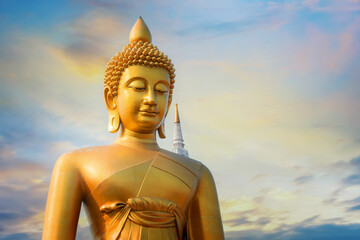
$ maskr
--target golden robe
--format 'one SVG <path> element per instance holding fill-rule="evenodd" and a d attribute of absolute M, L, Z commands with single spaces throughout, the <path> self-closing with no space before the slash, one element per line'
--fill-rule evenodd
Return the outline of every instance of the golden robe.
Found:
<path fill-rule="evenodd" d="M 84 200 L 84 205 L 90 221 L 90 228 L 95 240 L 179 240 L 186 239 L 186 234 L 187 212 L 196 192 L 198 186 L 199 174 L 202 167 L 201 163 L 191 159 L 183 157 L 165 150 L 151 151 L 143 149 L 136 149 L 137 156 L 142 155 L 147 159 L 113 173 L 98 184 Z"/>

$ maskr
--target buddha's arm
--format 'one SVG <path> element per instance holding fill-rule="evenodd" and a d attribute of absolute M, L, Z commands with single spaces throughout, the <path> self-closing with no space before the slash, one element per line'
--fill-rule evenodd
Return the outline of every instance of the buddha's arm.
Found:
<path fill-rule="evenodd" d="M 209 170 L 203 165 L 201 172 L 201 176 L 198 189 L 189 209 L 188 222 L 188 236 L 190 240 L 204 240 L 202 239 L 211 240 L 220 240 L 224 239 L 224 235 L 221 218 L 218 199 L 215 184 L 212 176 Z"/>
<path fill-rule="evenodd" d="M 71 240 L 75 239 L 82 198 L 82 187 L 81 178 L 78 170 L 75 166 L 71 154 L 67 154 L 60 157 L 57 161 L 53 170 L 47 202 L 44 226 L 42 240 Z"/>

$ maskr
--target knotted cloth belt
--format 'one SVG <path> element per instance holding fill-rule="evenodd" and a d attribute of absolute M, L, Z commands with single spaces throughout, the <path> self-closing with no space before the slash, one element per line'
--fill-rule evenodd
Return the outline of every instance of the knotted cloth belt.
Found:
<path fill-rule="evenodd" d="M 164 228 L 176 226 L 177 232 L 179 239 L 182 239 L 183 228 L 184 228 L 186 221 L 186 217 L 173 201 L 151 197 L 137 197 L 135 198 L 129 198 L 126 204 L 122 202 L 117 202 L 105 204 L 99 208 L 101 212 L 113 216 L 108 220 L 110 221 L 107 231 L 107 235 L 113 236 L 113 239 L 119 239 L 123 228 L 127 219 L 135 223 L 145 227 Z"/>

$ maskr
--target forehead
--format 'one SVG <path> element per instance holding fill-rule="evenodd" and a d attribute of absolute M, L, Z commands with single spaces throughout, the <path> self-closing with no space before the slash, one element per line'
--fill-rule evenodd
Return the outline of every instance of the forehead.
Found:
<path fill-rule="evenodd" d="M 153 68 L 140 65 L 134 65 L 125 69 L 125 70 L 122 74 L 120 81 L 124 84 L 127 80 L 138 77 L 144 79 L 148 81 L 148 83 L 155 83 L 160 80 L 163 80 L 169 82 L 169 75 L 168 71 L 162 68 Z"/>

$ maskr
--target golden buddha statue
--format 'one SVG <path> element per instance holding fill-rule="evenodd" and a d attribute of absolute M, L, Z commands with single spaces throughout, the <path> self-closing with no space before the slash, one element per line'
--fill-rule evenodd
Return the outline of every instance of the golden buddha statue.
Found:
<path fill-rule="evenodd" d="M 219 240 L 224 239 L 223 231 L 215 185 L 211 173 L 202 163 L 160 148 L 156 142 L 156 131 L 164 138 L 164 122 L 171 102 L 175 77 L 173 64 L 158 48 L 152 45 L 150 32 L 143 20 L 139 17 L 130 34 L 130 42 L 121 52 L 116 54 L 108 64 L 105 75 L 104 97 L 109 116 L 109 131 L 113 133 L 121 131 L 112 145 L 81 149 L 61 156 L 57 161 L 53 171 L 47 202 L 43 236 L 42 240 L 68 240 L 75 239 L 80 209 L 82 202 L 85 209 L 93 238 L 97 240 L 143 239 L 156 240 L 166 239 Z"/>

